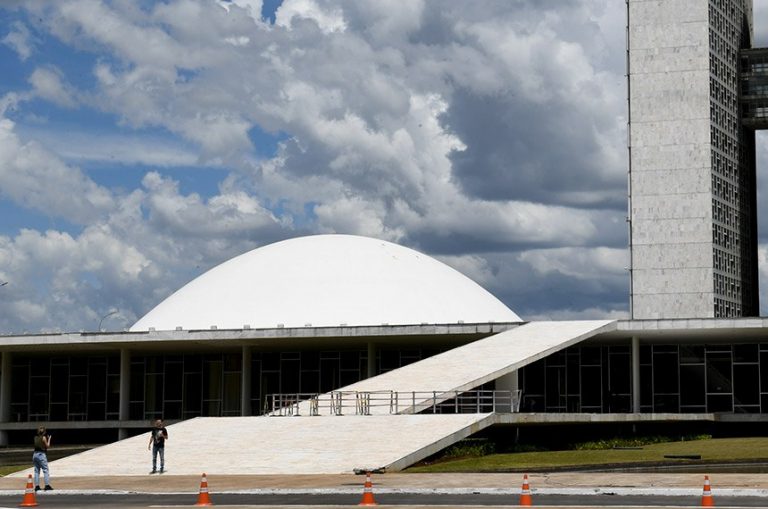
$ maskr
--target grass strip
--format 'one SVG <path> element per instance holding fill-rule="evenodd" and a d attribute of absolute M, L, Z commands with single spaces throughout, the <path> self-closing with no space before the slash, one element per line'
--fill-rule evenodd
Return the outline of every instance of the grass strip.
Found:
<path fill-rule="evenodd" d="M 32 464 L 26 464 L 22 465 L 10 465 L 0 466 L 0 478 L 10 474 L 29 468 Z"/>
<path fill-rule="evenodd" d="M 679 463 L 687 460 L 665 460 L 664 455 L 701 455 L 701 462 L 752 462 L 760 460 L 768 461 L 768 438 L 760 437 L 749 438 L 727 438 L 650 444 L 637 449 L 571 450 L 497 454 L 441 460 L 431 464 L 423 464 L 409 468 L 408 472 L 428 473 L 453 472 L 496 472 L 587 467 L 603 465 Z"/>

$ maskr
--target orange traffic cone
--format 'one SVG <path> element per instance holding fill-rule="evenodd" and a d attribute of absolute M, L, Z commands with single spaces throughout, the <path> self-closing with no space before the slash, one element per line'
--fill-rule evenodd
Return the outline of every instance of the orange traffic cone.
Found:
<path fill-rule="evenodd" d="M 710 507 L 715 505 L 711 492 L 711 489 L 709 477 L 705 474 L 703 492 L 701 503 L 701 507 Z"/>
<path fill-rule="evenodd" d="M 366 480 L 364 486 L 364 491 L 363 496 L 361 502 L 357 505 L 362 506 L 376 506 L 377 504 L 375 501 L 372 489 L 371 473 L 366 471 Z"/>
<path fill-rule="evenodd" d="M 39 505 L 36 501 L 35 493 L 31 474 L 29 474 L 28 479 L 26 484 L 25 493 L 20 507 L 34 507 Z"/>
<path fill-rule="evenodd" d="M 532 506 L 532 499 L 531 497 L 529 483 L 527 474 L 524 474 L 522 488 L 519 503 L 520 506 Z"/>
<path fill-rule="evenodd" d="M 209 496 L 207 478 L 205 473 L 203 473 L 202 476 L 198 498 L 195 506 L 213 506 Z"/>

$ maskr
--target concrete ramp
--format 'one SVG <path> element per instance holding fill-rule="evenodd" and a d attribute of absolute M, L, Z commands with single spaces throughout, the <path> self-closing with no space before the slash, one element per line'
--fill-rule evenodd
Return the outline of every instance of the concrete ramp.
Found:
<path fill-rule="evenodd" d="M 493 416 L 488 414 L 455 414 L 450 415 L 325 416 L 309 417 L 245 417 L 195 418 L 168 427 L 169 439 L 166 448 L 167 475 L 234 474 L 327 474 L 350 473 L 359 468 L 400 470 L 491 424 Z M 151 453 L 147 449 L 149 433 L 141 435 L 52 462 L 50 468 L 52 478 L 71 476 L 147 475 L 151 467 Z M 11 475 L 25 478 L 32 469 Z"/>
<path fill-rule="evenodd" d="M 398 413 L 408 413 L 419 410 L 433 403 L 450 399 L 458 392 L 469 390 L 513 372 L 528 364 L 617 326 L 616 322 L 607 320 L 587 321 L 532 322 L 453 349 L 392 371 L 373 377 L 339 389 L 340 397 L 350 399 L 360 392 L 383 393 L 390 391 L 400 393 Z M 389 404 L 372 404 L 368 409 L 371 414 L 390 414 L 391 410 Z M 328 393 L 320 397 L 320 413 L 328 412 Z M 310 403 L 304 402 L 299 407 L 299 413 L 305 415 L 310 413 Z M 420 394 L 409 404 L 408 393 L 415 390 Z M 355 408 L 355 401 L 343 401 L 343 408 Z"/>
<path fill-rule="evenodd" d="M 411 414 L 420 402 L 414 401 L 410 408 L 400 408 L 401 414 L 391 414 L 391 408 L 384 406 L 370 408 L 371 415 L 310 415 L 307 402 L 300 405 L 301 417 L 272 416 L 217 418 L 196 418 L 170 426 L 166 462 L 169 474 L 198 475 L 203 472 L 218 474 L 316 474 L 349 473 L 358 468 L 383 468 L 399 470 L 483 429 L 497 421 L 500 414 Z M 424 360 L 343 388 L 338 392 L 421 391 L 440 393 L 469 390 L 615 326 L 613 321 L 532 322 L 454 349 Z M 151 467 L 151 454 L 147 449 L 149 433 L 50 463 L 52 476 L 146 475 Z"/>

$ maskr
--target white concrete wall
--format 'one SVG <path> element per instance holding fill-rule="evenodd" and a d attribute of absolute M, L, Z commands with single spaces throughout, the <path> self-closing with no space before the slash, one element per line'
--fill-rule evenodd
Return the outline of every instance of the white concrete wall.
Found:
<path fill-rule="evenodd" d="M 709 87 L 709 47 L 708 2 L 703 0 L 629 0 L 629 33 L 631 188 L 633 318 L 713 317 L 714 312 L 712 237 Z"/>

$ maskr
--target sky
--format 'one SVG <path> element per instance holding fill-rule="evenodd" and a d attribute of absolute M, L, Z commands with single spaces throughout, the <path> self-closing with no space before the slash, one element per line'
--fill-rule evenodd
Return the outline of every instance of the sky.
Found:
<path fill-rule="evenodd" d="M 0 285 L 0 333 L 123 330 L 192 278 L 238 254 L 283 239 L 319 233 L 356 234 L 389 240 L 431 255 L 474 279 L 526 320 L 620 318 L 628 315 L 627 184 L 625 45 L 625 1 L 613 0 L 473 0 L 468 10 L 466 0 L 167 0 L 161 3 L 142 0 L 5 0 L 0 7 Z M 768 47 L 768 0 L 755 0 L 756 44 Z M 760 234 L 763 315 L 768 308 L 768 226 Z M 768 196 L 768 136 L 759 136 L 759 145 L 760 197 Z M 761 225 L 768 225 L 768 207 L 760 208 Z"/>

